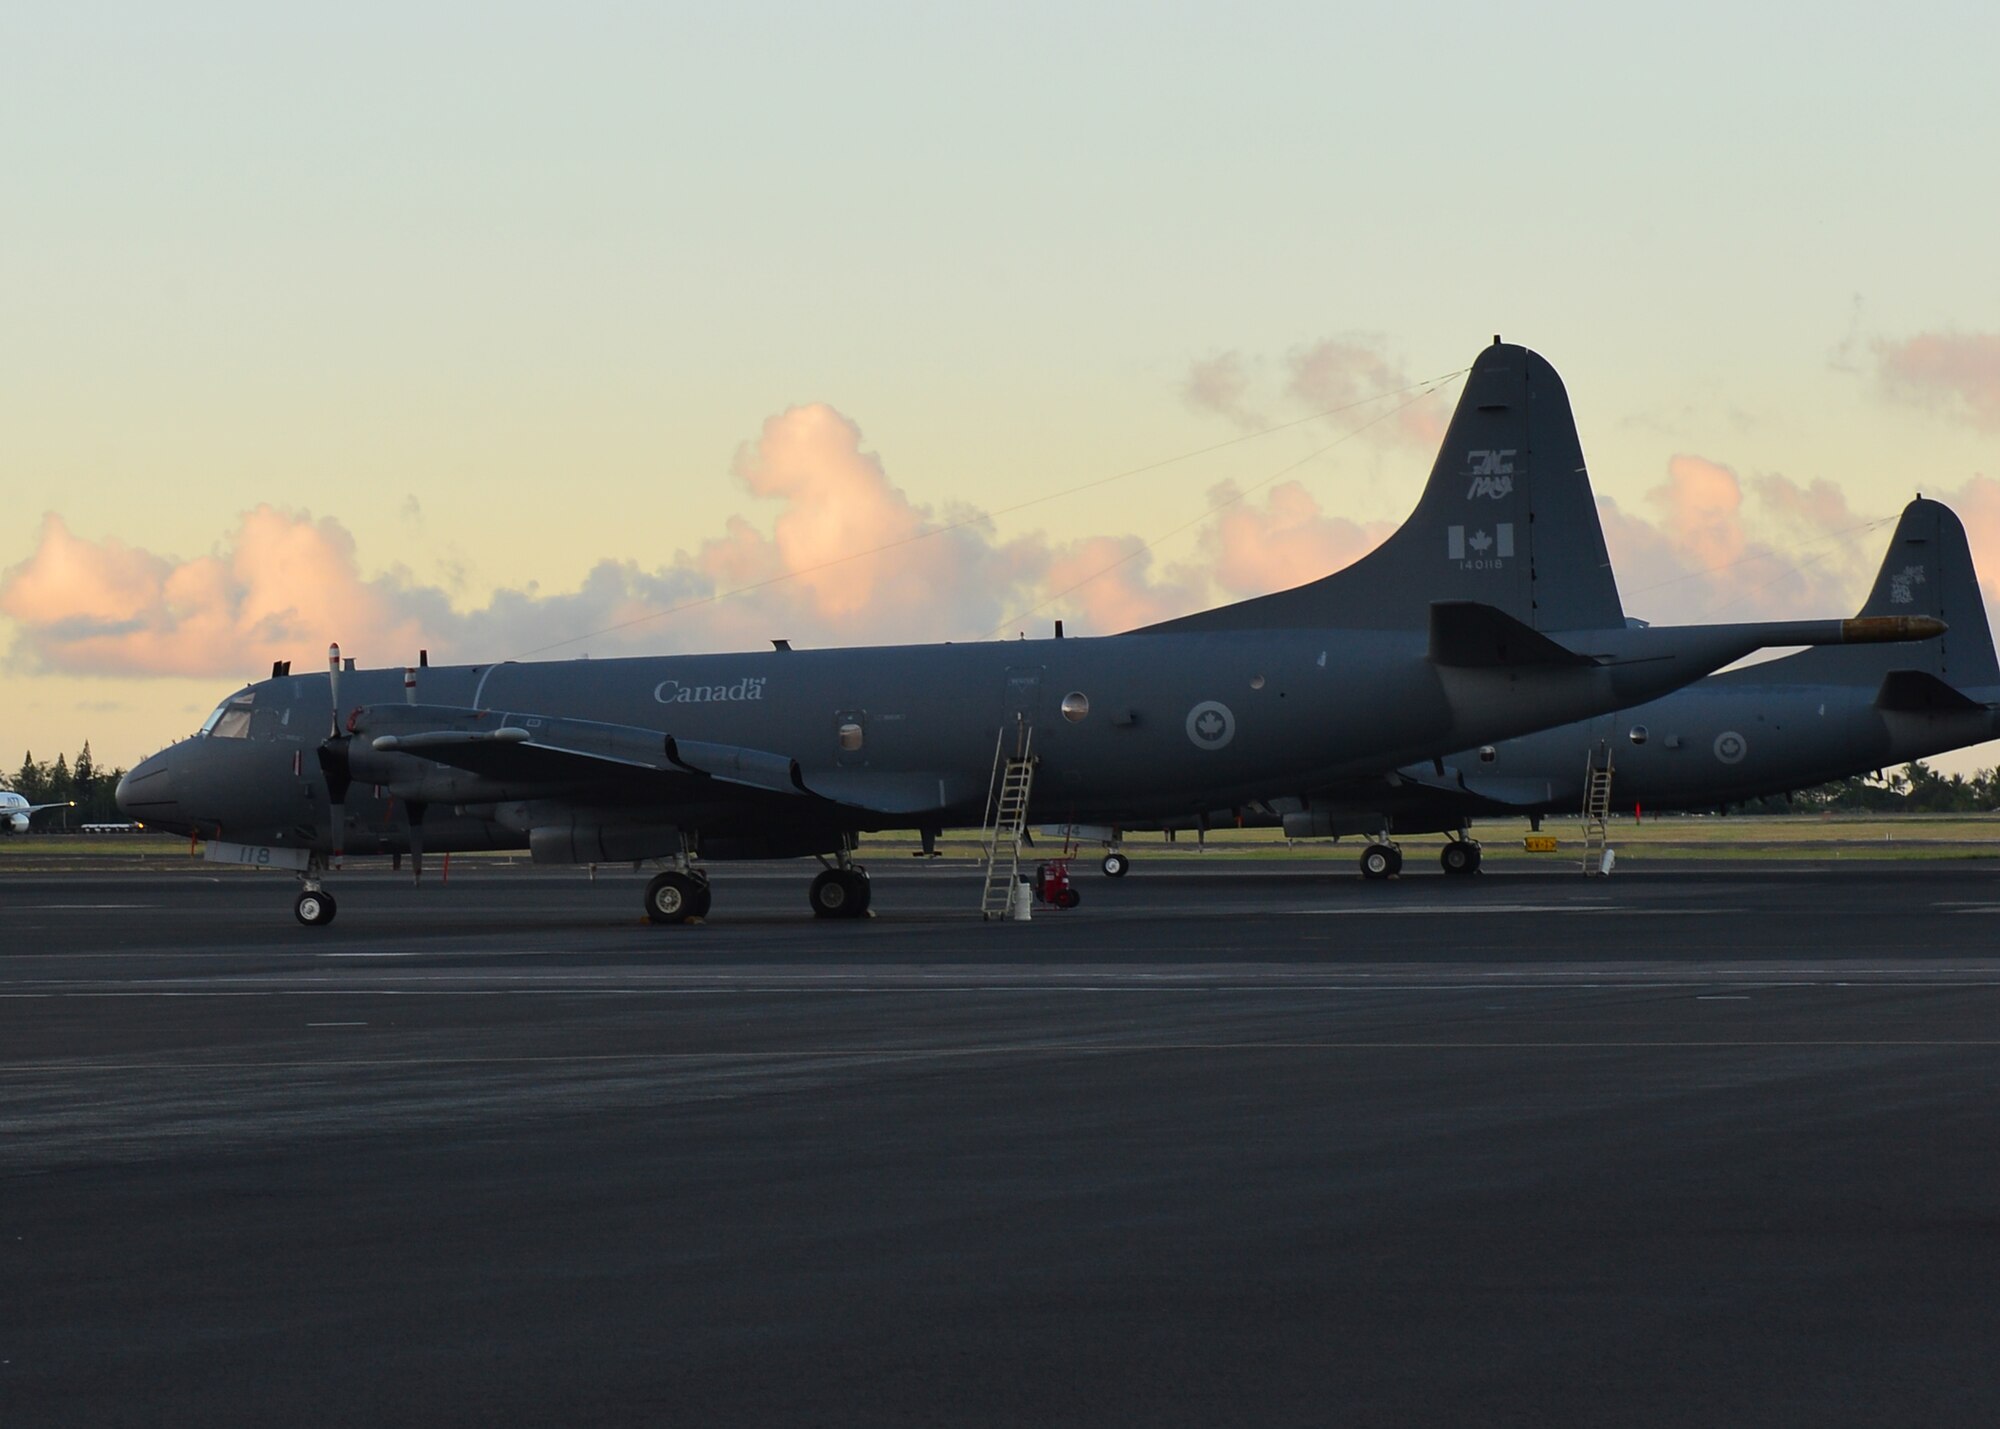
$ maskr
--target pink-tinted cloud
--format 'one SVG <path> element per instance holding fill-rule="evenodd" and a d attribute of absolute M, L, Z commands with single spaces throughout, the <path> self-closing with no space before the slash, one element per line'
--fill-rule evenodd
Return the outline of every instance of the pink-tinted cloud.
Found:
<path fill-rule="evenodd" d="M 1651 519 L 1624 509 L 1614 500 L 1600 495 L 1598 502 L 1608 548 L 1628 612 L 1664 624 L 1711 620 L 1819 618 L 1857 609 L 1892 525 L 1887 518 L 1874 523 L 1852 511 L 1838 487 L 1821 479 L 1803 487 L 1779 474 L 1754 477 L 1745 483 L 1732 468 L 1691 454 L 1670 458 L 1665 480 L 1646 494 L 1645 504 L 1658 515 Z"/>
<path fill-rule="evenodd" d="M 2000 430 L 2000 334 L 1942 332 L 1920 334 L 1899 343 L 1882 342 L 1876 345 L 1879 376 L 1887 390 L 1899 399 L 1942 408 L 1985 430 Z"/>
<path fill-rule="evenodd" d="M 111 540 L 86 541 L 50 512 L 31 558 L 0 575 L 0 611 L 15 624 L 18 666 L 71 673 L 251 677 L 277 658 L 314 662 L 329 638 L 369 664 L 401 664 L 422 646 L 455 663 L 547 653 L 608 655 L 757 647 L 774 635 L 819 645 L 971 638 L 1021 629 L 1042 633 L 1059 616 L 1074 635 L 1107 634 L 1309 581 L 1358 559 L 1390 533 L 1391 523 L 1360 524 L 1324 511 L 1303 483 L 1289 480 L 1244 498 L 1227 482 L 1210 490 L 1211 512 L 1183 561 L 1164 563 L 1139 535 L 1115 532 L 1055 540 L 1038 533 L 1001 543 L 978 512 L 938 515 L 908 500 L 848 418 L 817 405 L 774 416 L 733 464 L 748 497 L 776 508 L 768 522 L 739 514 L 716 535 L 653 569 L 628 561 L 600 561 L 574 591 L 504 588 L 474 610 L 400 570 L 366 577 L 353 538 L 336 520 L 259 505 L 212 552 L 182 561 Z M 1635 512 L 1599 502 L 1627 609 L 1658 622 L 1840 614 L 1856 607 L 1879 558 L 1892 512 L 1870 533 L 1836 485 L 1766 475 L 1742 479 L 1727 465 L 1683 454 Z M 2000 597 L 2000 483 L 1981 476 L 1941 496 L 1965 518 L 1990 596 Z"/>
<path fill-rule="evenodd" d="M 1990 608 L 2000 607 L 2000 482 L 1981 474 L 1976 474 L 1957 489 L 1939 489 L 1927 494 L 1954 509 L 1965 527 L 1980 579 L 1980 586 Z"/>
<path fill-rule="evenodd" d="M 1379 545 L 1394 529 L 1393 523 L 1358 524 L 1345 518 L 1325 515 L 1300 482 L 1286 481 L 1272 488 L 1262 504 L 1237 500 L 1234 484 L 1224 483 L 1209 493 L 1218 513 L 1202 533 L 1199 550 L 1219 587 L 1232 598 L 1245 598 L 1301 584 L 1347 566 Z"/>
<path fill-rule="evenodd" d="M 70 671 L 154 675 L 238 673 L 272 659 L 303 654 L 331 630 L 348 630 L 378 646 L 414 650 L 418 623 L 400 610 L 392 592 L 357 579 L 352 538 L 338 523 L 285 513 L 266 505 L 245 513 L 221 553 L 180 563 L 109 540 L 96 544 L 76 538 L 58 513 L 47 514 L 35 554 L 0 579 L 0 611 L 16 621 L 31 652 L 43 666 Z"/>

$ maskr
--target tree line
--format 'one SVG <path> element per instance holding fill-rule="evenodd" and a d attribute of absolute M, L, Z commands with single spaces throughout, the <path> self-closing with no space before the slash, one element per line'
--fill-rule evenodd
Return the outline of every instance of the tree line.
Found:
<path fill-rule="evenodd" d="M 126 771 L 122 768 L 103 769 L 96 763 L 87 740 L 72 761 L 59 753 L 53 763 L 37 761 L 30 751 L 10 779 L 10 787 L 34 804 L 74 801 L 73 823 L 122 821 L 127 817 L 118 810 L 115 800 L 116 786 Z M 53 812 L 37 818 L 37 827 L 59 817 Z"/>
<path fill-rule="evenodd" d="M 2000 768 L 1981 769 L 1970 776 L 1960 774 L 1944 775 L 1917 759 L 1903 768 L 1851 777 L 1776 796 L 1732 804 L 1724 812 L 1756 815 L 1813 812 L 1981 813 L 2000 810 Z"/>

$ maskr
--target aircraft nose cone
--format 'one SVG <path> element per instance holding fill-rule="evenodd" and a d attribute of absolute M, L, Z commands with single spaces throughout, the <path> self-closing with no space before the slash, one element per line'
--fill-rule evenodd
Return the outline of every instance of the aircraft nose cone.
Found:
<path fill-rule="evenodd" d="M 115 791 L 115 799 L 121 811 L 137 821 L 152 823 L 172 823 L 179 817 L 179 805 L 175 792 L 171 758 L 169 750 L 150 757 L 129 770 L 119 782 Z"/>

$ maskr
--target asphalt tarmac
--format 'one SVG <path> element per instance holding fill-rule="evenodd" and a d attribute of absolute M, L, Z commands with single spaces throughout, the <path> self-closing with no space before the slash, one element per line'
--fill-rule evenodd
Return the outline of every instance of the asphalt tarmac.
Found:
<path fill-rule="evenodd" d="M 1581 875 L 1552 871 L 1363 884 L 1341 863 L 1229 868 L 1143 862 L 1122 882 L 1086 872 L 1078 910 L 983 926 L 972 871 L 907 861 L 876 865 L 874 919 L 815 923 L 803 897 L 809 865 L 721 866 L 707 925 L 657 929 L 639 920 L 640 875 L 455 869 L 447 886 L 348 873 L 333 926 L 299 928 L 282 875 L 0 876 L 0 1423 L 53 1424 L 1993 1424 L 2000 1408 L 2000 865 L 1921 863 Z"/>

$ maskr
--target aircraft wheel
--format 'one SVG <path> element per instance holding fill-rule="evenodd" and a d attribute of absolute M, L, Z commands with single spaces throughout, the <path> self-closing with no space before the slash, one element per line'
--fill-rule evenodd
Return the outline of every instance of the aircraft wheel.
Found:
<path fill-rule="evenodd" d="M 872 896 L 871 884 L 865 873 L 855 870 L 829 869 L 817 876 L 809 887 L 809 900 L 816 916 L 827 918 L 857 918 L 866 915 Z"/>
<path fill-rule="evenodd" d="M 1389 878 L 1400 867 L 1400 859 L 1395 856 L 1395 851 L 1386 845 L 1372 844 L 1361 853 L 1359 863 L 1363 877 L 1370 880 L 1383 880 Z"/>
<path fill-rule="evenodd" d="M 713 896 L 711 884 L 705 874 L 696 874 L 697 888 L 694 901 L 693 917 L 705 919 L 709 913 Z"/>
<path fill-rule="evenodd" d="M 1445 843 L 1440 853 L 1440 863 L 1446 875 L 1470 875 L 1478 870 L 1480 863 L 1480 851 L 1478 845 L 1457 841 Z"/>
<path fill-rule="evenodd" d="M 708 904 L 706 884 L 685 873 L 671 870 L 658 875 L 647 885 L 644 904 L 648 921 L 658 924 L 679 924 L 704 915 Z"/>
<path fill-rule="evenodd" d="M 301 892 L 295 901 L 294 910 L 296 919 L 304 926 L 324 926 L 332 922 L 338 908 L 335 899 L 323 890 Z"/>
<path fill-rule="evenodd" d="M 1403 855 L 1401 849 L 1392 845 L 1388 849 L 1390 861 L 1389 876 L 1399 875 L 1403 866 Z"/>
<path fill-rule="evenodd" d="M 1122 878 L 1129 871 L 1130 859 L 1120 851 L 1107 852 L 1102 861 L 1102 870 L 1107 877 Z"/>

